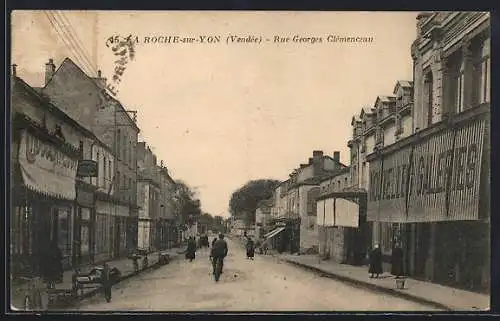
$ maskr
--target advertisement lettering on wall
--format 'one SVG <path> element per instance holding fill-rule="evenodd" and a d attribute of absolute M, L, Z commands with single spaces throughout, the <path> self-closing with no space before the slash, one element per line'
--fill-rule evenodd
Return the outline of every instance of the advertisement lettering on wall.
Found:
<path fill-rule="evenodd" d="M 420 222 L 454 220 L 473 219 L 477 218 L 479 202 L 479 191 L 482 155 L 485 123 L 481 119 L 455 131 L 448 131 L 437 135 L 412 147 L 401 149 L 390 155 L 377 159 L 370 164 L 370 185 L 368 199 L 368 220 L 372 221 L 399 222 Z"/>
<path fill-rule="evenodd" d="M 43 142 L 39 139 L 25 130 L 21 134 L 21 139 L 19 147 L 19 162 L 24 183 L 28 187 L 38 192 L 45 193 L 55 197 L 70 200 L 75 200 L 76 194 L 75 182 L 77 167 L 77 161 L 60 151 L 49 143 Z"/>

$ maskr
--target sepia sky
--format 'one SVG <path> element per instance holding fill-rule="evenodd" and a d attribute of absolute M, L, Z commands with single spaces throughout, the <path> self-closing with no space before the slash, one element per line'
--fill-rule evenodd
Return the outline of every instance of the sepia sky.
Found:
<path fill-rule="evenodd" d="M 159 160 L 163 159 L 173 178 L 184 180 L 199 193 L 203 210 L 215 215 L 228 216 L 228 203 L 232 192 L 250 179 L 267 178 L 285 180 L 291 171 L 312 156 L 312 151 L 318 149 L 330 155 L 339 149 L 342 161 L 349 166 L 349 151 L 346 145 L 351 135 L 350 118 L 364 106 L 373 104 L 377 95 L 391 95 L 396 80 L 412 80 L 411 44 L 416 36 L 416 12 L 146 12 L 66 12 L 55 17 L 65 17 L 74 30 L 91 62 L 87 63 L 69 49 L 56 31 L 57 23 L 43 12 L 17 11 L 12 15 L 12 63 L 18 64 L 18 75 L 34 86 L 42 86 L 44 67 L 49 58 L 54 58 L 57 68 L 65 57 L 70 57 L 85 70 L 100 69 L 105 77 L 112 79 L 115 58 L 105 43 L 109 36 L 133 34 L 141 40 L 136 46 L 136 55 L 124 73 L 117 97 L 127 109 L 139 110 L 138 121 L 142 138 L 152 147 Z M 219 36 L 223 42 L 216 44 L 147 44 L 142 40 L 147 36 L 170 36 L 186 37 Z M 261 36 L 272 41 L 259 44 L 227 44 L 226 39 L 229 34 L 245 37 L 250 35 Z M 326 43 L 327 35 L 374 37 L 373 43 Z M 289 37 L 323 37 L 322 43 L 273 43 L 274 36 Z M 82 66 L 92 63 L 94 68 Z"/>

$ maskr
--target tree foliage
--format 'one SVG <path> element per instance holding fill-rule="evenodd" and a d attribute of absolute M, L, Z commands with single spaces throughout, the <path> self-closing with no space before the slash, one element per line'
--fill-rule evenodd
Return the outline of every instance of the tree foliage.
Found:
<path fill-rule="evenodd" d="M 202 214 L 200 201 L 197 197 L 196 193 L 184 182 L 181 180 L 177 180 L 173 200 L 174 198 L 174 207 L 177 214 L 180 215 L 182 222 L 192 225 Z"/>
<path fill-rule="evenodd" d="M 248 223 L 255 222 L 255 211 L 260 201 L 270 198 L 274 190 L 281 181 L 270 179 L 259 179 L 257 180 L 252 180 L 248 182 L 240 188 L 233 192 L 229 204 L 230 213 L 233 217 L 237 217 L 243 219 Z"/>

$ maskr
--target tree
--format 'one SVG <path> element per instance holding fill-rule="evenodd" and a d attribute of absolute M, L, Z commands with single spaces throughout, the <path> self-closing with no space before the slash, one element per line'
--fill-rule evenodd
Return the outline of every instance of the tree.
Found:
<path fill-rule="evenodd" d="M 174 200 L 174 206 L 176 213 L 180 216 L 181 222 L 189 225 L 193 225 L 198 219 L 202 214 L 200 201 L 197 197 L 195 192 L 184 182 L 180 180 L 177 180 L 176 183 L 173 200 Z"/>
<path fill-rule="evenodd" d="M 261 179 L 257 180 L 251 180 L 237 190 L 233 192 L 229 203 L 230 215 L 244 220 L 247 225 L 255 222 L 255 211 L 260 201 L 270 198 L 273 194 L 274 189 L 281 181 L 270 179 Z"/>

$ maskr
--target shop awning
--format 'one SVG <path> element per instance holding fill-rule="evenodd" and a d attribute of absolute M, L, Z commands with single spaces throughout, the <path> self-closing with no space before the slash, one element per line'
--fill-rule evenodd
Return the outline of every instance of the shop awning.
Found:
<path fill-rule="evenodd" d="M 264 235 L 264 238 L 271 238 L 275 236 L 281 232 L 286 228 L 284 227 L 281 227 L 277 228 L 270 232 Z"/>

